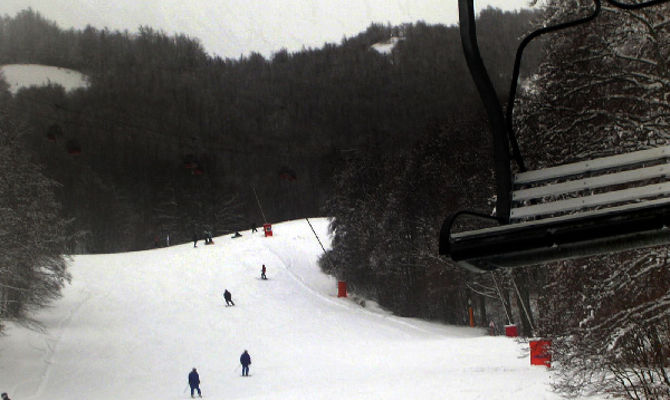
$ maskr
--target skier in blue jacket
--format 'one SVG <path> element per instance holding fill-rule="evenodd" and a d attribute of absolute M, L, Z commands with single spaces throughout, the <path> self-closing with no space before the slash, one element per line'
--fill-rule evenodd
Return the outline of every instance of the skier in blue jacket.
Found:
<path fill-rule="evenodd" d="M 191 372 L 189 373 L 188 378 L 189 385 L 191 389 L 191 396 L 193 399 L 194 395 L 194 390 L 197 390 L 198 394 L 199 397 L 203 397 L 201 395 L 201 391 L 199 387 L 200 381 L 198 372 L 197 372 L 196 368 L 193 368 Z"/>
<path fill-rule="evenodd" d="M 248 354 L 247 350 L 244 350 L 244 351 L 240 358 L 240 361 L 242 365 L 242 376 L 248 376 L 249 374 L 249 366 L 251 363 L 251 359 L 249 354 Z"/>

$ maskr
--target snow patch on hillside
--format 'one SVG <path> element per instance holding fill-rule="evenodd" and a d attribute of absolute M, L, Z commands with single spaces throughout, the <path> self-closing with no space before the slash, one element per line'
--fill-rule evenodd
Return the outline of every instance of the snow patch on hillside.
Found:
<path fill-rule="evenodd" d="M 392 51 L 401 39 L 402 38 L 396 37 L 392 37 L 386 41 L 375 43 L 371 47 L 375 50 L 381 54 L 387 55 L 392 53 Z"/>
<path fill-rule="evenodd" d="M 0 66 L 0 75 L 9 85 L 9 89 L 12 94 L 16 94 L 21 89 L 36 86 L 45 86 L 51 84 L 60 85 L 67 91 L 71 91 L 80 88 L 87 88 L 89 84 L 87 76 L 79 72 L 69 69 L 52 66 L 39 65 L 35 64 L 11 64 Z"/>

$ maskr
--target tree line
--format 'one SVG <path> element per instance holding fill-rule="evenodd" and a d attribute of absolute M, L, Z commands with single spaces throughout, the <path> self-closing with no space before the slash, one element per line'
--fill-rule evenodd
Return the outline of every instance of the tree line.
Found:
<path fill-rule="evenodd" d="M 25 89 L 4 101 L 7 115 L 25 127 L 24 139 L 38 163 L 45 165 L 48 175 L 63 185 L 57 194 L 63 205 L 63 216 L 72 219 L 70 252 L 106 252 L 143 249 L 163 242 L 168 233 L 175 243 L 209 231 L 219 234 L 248 228 L 251 224 L 320 215 L 327 200 L 333 195 L 333 175 L 344 167 L 347 154 L 366 150 L 373 143 L 381 154 L 410 148 L 430 127 L 478 104 L 462 60 L 457 28 L 421 23 L 396 26 L 374 24 L 357 36 L 321 48 L 292 53 L 282 50 L 267 59 L 255 52 L 234 60 L 208 56 L 197 40 L 183 35 L 171 36 L 144 26 L 136 33 L 93 29 L 63 30 L 33 10 L 0 19 L 0 64 L 35 63 L 73 68 L 89 76 L 89 88 L 66 93 L 59 87 Z M 490 60 L 504 72 L 511 70 L 510 45 L 529 23 L 531 12 L 505 13 L 490 8 L 481 17 L 497 21 L 498 30 L 484 34 Z M 394 37 L 403 38 L 390 56 L 375 52 L 370 45 Z M 47 138 L 52 127 L 57 134 Z"/>

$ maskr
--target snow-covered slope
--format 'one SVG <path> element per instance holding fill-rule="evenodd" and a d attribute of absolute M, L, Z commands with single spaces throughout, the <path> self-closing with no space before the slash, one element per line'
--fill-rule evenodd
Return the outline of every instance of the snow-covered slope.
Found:
<path fill-rule="evenodd" d="M 84 399 L 187 399 L 187 373 L 194 367 L 199 368 L 204 398 L 225 400 L 238 399 L 559 399 L 548 387 L 549 372 L 543 367 L 530 367 L 526 347 L 506 337 L 488 337 L 479 329 L 448 326 L 398 317 L 362 308 L 350 300 L 336 297 L 336 279 L 320 272 L 315 262 L 321 250 L 305 219 L 273 225 L 274 237 L 265 238 L 261 233 L 242 232 L 243 238 L 217 237 L 213 246 L 186 244 L 148 251 L 121 254 L 76 256 L 71 267 L 73 282 L 65 289 L 63 298 L 36 316 L 49 330 L 42 334 L 9 324 L 6 337 L 0 338 L 0 391 L 7 391 L 11 398 L 23 400 Z M 239 356 L 245 348 L 252 356 L 251 378 L 240 378 Z M 326 219 L 313 219 L 313 223 L 322 240 L 328 241 Z M 235 307 L 225 307 L 221 292 L 231 290 Z M 259 279 L 261 264 L 268 266 L 268 281 Z"/>
<path fill-rule="evenodd" d="M 396 37 L 391 37 L 389 40 L 381 42 L 376 43 L 371 46 L 372 48 L 381 54 L 385 54 L 386 55 L 391 54 L 396 45 L 402 38 Z"/>
<path fill-rule="evenodd" d="M 15 95 L 20 88 L 35 86 L 42 86 L 50 84 L 61 85 L 67 91 L 73 90 L 79 88 L 84 88 L 88 87 L 88 81 L 86 76 L 76 71 L 64 68 L 33 64 L 11 64 L 0 66 L 0 74 L 9 85 L 10 92 Z"/>

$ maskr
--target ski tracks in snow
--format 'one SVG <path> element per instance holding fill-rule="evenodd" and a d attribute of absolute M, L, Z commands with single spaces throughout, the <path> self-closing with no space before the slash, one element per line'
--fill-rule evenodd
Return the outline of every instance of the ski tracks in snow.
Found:
<path fill-rule="evenodd" d="M 34 380 L 29 380 L 20 382 L 14 387 L 13 392 L 16 393 L 21 392 L 20 387 L 36 387 L 32 394 L 24 398 L 31 399 L 42 397 L 45 388 L 49 382 L 53 365 L 56 361 L 56 356 L 59 344 L 67 327 L 72 321 L 73 318 L 81 308 L 92 296 L 91 292 L 85 288 L 81 288 L 79 291 L 81 298 L 74 305 L 56 325 L 55 335 L 51 335 L 52 330 L 45 331 L 42 336 L 44 345 L 41 349 L 43 356 L 44 369 L 40 375 L 40 381 L 36 386 Z"/>
<path fill-rule="evenodd" d="M 274 249 L 272 244 L 266 244 L 265 247 L 281 262 L 280 264 L 286 272 L 289 277 L 313 296 L 318 298 L 324 302 L 337 307 L 345 309 L 348 311 L 355 312 L 369 316 L 409 328 L 420 333 L 428 335 L 434 335 L 436 333 L 419 327 L 411 323 L 400 320 L 396 317 L 385 315 L 375 312 L 366 309 L 347 301 L 336 300 L 331 297 L 320 292 L 309 286 L 302 277 L 292 271 L 293 267 L 293 259 L 287 259 Z M 315 259 L 314 264 L 317 264 Z M 411 335 L 405 334 L 409 337 Z"/>

